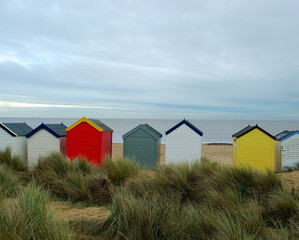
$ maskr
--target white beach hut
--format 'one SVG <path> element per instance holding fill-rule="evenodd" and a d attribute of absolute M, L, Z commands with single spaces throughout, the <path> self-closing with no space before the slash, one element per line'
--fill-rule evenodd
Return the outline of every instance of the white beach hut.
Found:
<path fill-rule="evenodd" d="M 298 130 L 294 131 L 290 131 L 286 130 L 275 136 L 276 144 L 276 152 L 278 153 L 279 157 L 282 171 L 286 171 L 293 168 L 298 164 L 299 167 L 299 132 Z"/>
<path fill-rule="evenodd" d="M 65 132 L 66 127 L 63 123 L 59 124 L 45 124 L 43 123 L 26 135 L 27 140 L 28 156 L 28 163 L 29 167 L 31 167 L 38 162 L 39 157 L 44 156 L 52 152 L 60 152 L 65 154 L 66 142 L 66 130 Z"/>
<path fill-rule="evenodd" d="M 0 123 L 0 150 L 4 150 L 6 147 L 10 147 L 12 151 L 12 153 L 19 156 L 25 161 L 27 161 L 27 143 L 25 135 L 26 136 L 31 130 L 32 132 L 32 128 L 25 123 Z"/>
<path fill-rule="evenodd" d="M 203 132 L 187 120 L 183 120 L 165 132 L 166 136 L 166 140 L 165 163 L 173 163 L 190 162 L 201 159 L 202 141 Z"/>

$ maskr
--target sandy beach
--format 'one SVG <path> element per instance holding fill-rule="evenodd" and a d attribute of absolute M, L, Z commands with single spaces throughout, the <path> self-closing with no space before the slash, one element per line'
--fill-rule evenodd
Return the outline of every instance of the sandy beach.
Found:
<path fill-rule="evenodd" d="M 202 157 L 205 157 L 212 161 L 213 161 L 226 164 L 231 164 L 232 162 L 232 145 L 230 144 L 203 144 L 202 147 Z M 123 144 L 121 143 L 113 143 L 112 156 L 113 157 L 117 158 L 118 157 L 122 157 L 123 155 Z M 165 144 L 161 144 L 161 147 L 160 162 L 164 162 L 165 160 Z"/>

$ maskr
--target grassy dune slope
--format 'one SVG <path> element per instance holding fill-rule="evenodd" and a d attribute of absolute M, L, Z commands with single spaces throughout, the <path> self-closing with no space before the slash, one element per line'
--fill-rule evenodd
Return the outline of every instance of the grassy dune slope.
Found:
<path fill-rule="evenodd" d="M 0 153 L 0 239 L 131 239 L 208 239 L 221 240 L 258 239 L 262 240 L 299 239 L 299 171 L 277 174 L 262 174 L 251 169 L 237 169 L 227 165 L 223 165 L 203 159 L 192 164 L 170 165 L 161 165 L 153 171 L 143 171 L 133 162 L 127 159 L 107 159 L 106 164 L 102 169 L 86 162 L 85 159 L 79 158 L 72 162 L 59 153 L 53 153 L 44 158 L 31 170 L 23 167 L 18 157 L 14 156 L 8 151 Z"/>

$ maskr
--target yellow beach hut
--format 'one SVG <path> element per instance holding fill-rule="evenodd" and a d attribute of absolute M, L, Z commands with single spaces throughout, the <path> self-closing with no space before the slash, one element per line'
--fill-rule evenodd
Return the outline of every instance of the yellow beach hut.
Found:
<path fill-rule="evenodd" d="M 257 125 L 253 126 L 248 126 L 236 133 L 232 135 L 233 139 L 233 161 L 234 165 L 240 167 L 245 166 L 251 167 L 258 170 L 262 172 L 270 171 L 274 171 L 278 170 L 276 165 L 275 152 L 275 139 L 272 135 L 261 128 Z"/>

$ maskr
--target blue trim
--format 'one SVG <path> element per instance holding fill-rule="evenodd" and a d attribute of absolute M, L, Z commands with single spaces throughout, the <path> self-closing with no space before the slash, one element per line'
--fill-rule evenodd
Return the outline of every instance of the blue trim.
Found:
<path fill-rule="evenodd" d="M 299 134 L 299 131 L 295 131 L 295 132 L 281 139 L 280 141 L 283 141 L 297 134 Z"/>
<path fill-rule="evenodd" d="M 61 136 L 48 127 L 43 123 L 26 135 L 26 138 L 29 138 L 30 137 L 40 130 L 43 129 L 47 130 L 47 131 L 57 138 L 60 138 Z"/>
<path fill-rule="evenodd" d="M 199 135 L 202 136 L 203 136 L 203 132 L 197 128 L 197 127 L 192 124 L 187 120 L 183 119 L 185 120 L 183 120 L 173 127 L 164 133 L 167 135 L 173 131 L 178 128 L 182 125 L 185 124 Z"/>

